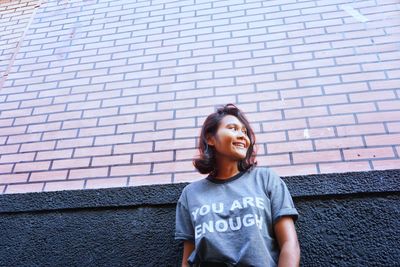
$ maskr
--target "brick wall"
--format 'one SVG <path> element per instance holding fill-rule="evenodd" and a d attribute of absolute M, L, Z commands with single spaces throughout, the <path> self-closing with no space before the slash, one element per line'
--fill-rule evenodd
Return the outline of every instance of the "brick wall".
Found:
<path fill-rule="evenodd" d="M 0 193 L 12 193 L 128 186 L 192 181 L 201 177 L 194 170 L 191 160 L 196 153 L 197 136 L 205 116 L 215 110 L 215 105 L 235 103 L 246 112 L 257 134 L 259 165 L 273 167 L 281 176 L 400 168 L 400 4 L 398 0 L 363 1 L 337 0 L 306 1 L 284 0 L 274 1 L 246 0 L 229 1 L 197 0 L 180 1 L 162 0 L 131 1 L 89 0 L 56 1 L 2 0 L 0 4 L 0 68 L 2 79 L 0 86 Z"/>

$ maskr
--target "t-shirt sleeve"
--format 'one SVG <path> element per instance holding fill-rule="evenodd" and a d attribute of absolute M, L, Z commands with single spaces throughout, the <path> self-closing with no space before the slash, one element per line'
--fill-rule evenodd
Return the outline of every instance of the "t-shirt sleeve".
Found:
<path fill-rule="evenodd" d="M 189 240 L 193 241 L 194 239 L 194 231 L 193 226 L 191 220 L 190 213 L 188 209 L 185 204 L 186 202 L 186 197 L 185 190 L 180 197 L 177 204 L 176 211 L 176 218 L 175 239 L 180 240 Z"/>
<path fill-rule="evenodd" d="M 298 218 L 298 212 L 294 205 L 292 198 L 288 189 L 286 185 L 282 179 L 273 171 L 269 169 L 268 172 L 269 177 L 268 182 L 268 193 L 270 198 L 271 204 L 271 209 L 272 219 L 274 224 L 283 216 L 291 216 L 295 222 Z"/>

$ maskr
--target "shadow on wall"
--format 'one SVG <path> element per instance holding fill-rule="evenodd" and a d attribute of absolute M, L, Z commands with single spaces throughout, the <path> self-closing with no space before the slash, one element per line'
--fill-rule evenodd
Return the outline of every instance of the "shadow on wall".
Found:
<path fill-rule="evenodd" d="M 67 191 L 8 195 L 0 195 L 0 266 L 180 266 L 181 245 L 174 240 L 175 204 L 185 184 L 174 184 L 112 189 Z M 400 262 L 400 203 L 400 192 L 399 188 L 400 170 L 288 177 L 284 178 L 293 196 L 300 215 L 297 226 L 302 252 L 302 266 L 394 266 Z"/>

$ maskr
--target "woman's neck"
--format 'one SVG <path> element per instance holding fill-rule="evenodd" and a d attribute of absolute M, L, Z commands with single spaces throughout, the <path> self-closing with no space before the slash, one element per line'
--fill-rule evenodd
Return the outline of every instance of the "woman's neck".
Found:
<path fill-rule="evenodd" d="M 215 178 L 225 180 L 223 179 L 228 179 L 239 173 L 238 166 L 237 162 L 228 162 L 230 163 L 224 162 L 226 163 L 219 163 L 218 166 L 218 172 L 215 177 Z"/>

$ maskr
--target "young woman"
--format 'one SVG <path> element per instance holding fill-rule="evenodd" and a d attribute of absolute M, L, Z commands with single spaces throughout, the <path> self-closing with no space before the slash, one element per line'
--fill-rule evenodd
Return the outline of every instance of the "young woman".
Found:
<path fill-rule="evenodd" d="M 176 217 L 176 229 L 175 238 L 184 242 L 182 266 L 298 266 L 300 258 L 300 251 L 294 223 L 298 215 L 289 192 L 284 182 L 271 170 L 267 168 L 255 167 L 255 135 L 243 113 L 234 104 L 228 104 L 208 116 L 203 125 L 199 142 L 200 157 L 194 160 L 194 165 L 201 174 L 209 174 L 207 178 L 192 183 L 185 187 L 177 204 Z"/>

